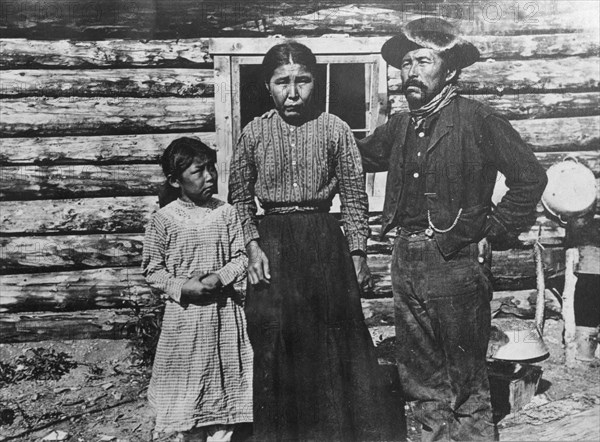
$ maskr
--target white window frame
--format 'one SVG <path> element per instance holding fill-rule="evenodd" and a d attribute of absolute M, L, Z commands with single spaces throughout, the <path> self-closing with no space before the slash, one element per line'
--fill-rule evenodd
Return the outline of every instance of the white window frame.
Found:
<path fill-rule="evenodd" d="M 240 96 L 239 92 L 240 76 L 240 65 L 261 63 L 265 53 L 273 46 L 288 39 L 280 37 L 267 37 L 263 38 L 214 38 L 209 41 L 209 52 L 214 59 L 215 85 L 215 126 L 219 165 L 229 165 L 233 149 L 241 130 Z M 304 38 L 292 39 L 305 45 L 312 50 L 320 64 L 347 63 L 358 63 L 365 64 L 366 127 L 353 131 L 370 133 L 386 119 L 385 112 L 387 108 L 387 64 L 381 56 L 380 50 L 387 37 L 350 37 L 337 35 L 332 37 Z M 385 180 L 385 174 L 368 174 L 366 183 L 370 206 L 370 211 L 382 211 Z M 227 180 L 229 169 L 220 168 L 219 198 L 227 198 Z M 336 197 L 332 208 L 334 212 L 339 210 L 339 202 Z M 329 105 L 326 101 L 326 112 Z"/>

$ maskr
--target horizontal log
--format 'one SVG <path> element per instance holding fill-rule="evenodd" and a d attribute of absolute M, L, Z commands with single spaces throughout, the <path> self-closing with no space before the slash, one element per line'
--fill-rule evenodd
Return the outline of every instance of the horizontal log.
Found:
<path fill-rule="evenodd" d="M 479 62 L 465 69 L 461 74 L 459 81 L 459 87 L 464 95 L 477 94 L 519 94 L 553 92 L 599 91 L 598 64 L 597 57 L 582 58 L 578 57 L 566 57 L 553 59 L 515 60 L 490 60 Z M 402 87 L 400 70 L 389 66 L 388 71 L 388 87 L 391 92 L 400 91 Z"/>
<path fill-rule="evenodd" d="M 0 281 L 0 312 L 40 311 L 53 310 L 69 311 L 100 308 L 113 308 L 125 305 L 128 299 L 133 299 L 142 306 L 153 302 L 157 293 L 146 284 L 139 266 L 69 271 L 4 275 Z M 517 290 L 535 288 L 535 267 L 531 250 L 514 250 L 494 252 L 492 271 L 494 275 L 493 284 L 495 290 Z M 375 289 L 365 297 L 391 297 L 391 282 L 390 271 L 391 255 L 373 254 L 367 258 L 375 284 Z M 560 247 L 544 249 L 545 270 L 549 276 L 557 274 L 564 269 L 564 249 Z"/>
<path fill-rule="evenodd" d="M 29 342 L 34 342 L 46 340 L 102 339 L 123 339 L 131 336 L 131 325 L 135 319 L 131 309 L 120 309 L 116 310 L 102 310 L 54 313 L 41 313 L 35 312 L 15 314 L 4 314 L 0 319 L 0 343 Z"/>
<path fill-rule="evenodd" d="M 531 120 L 517 120 L 512 122 L 513 125 L 521 135 L 524 140 L 535 152 L 589 150 L 597 150 L 600 143 L 600 116 L 590 116 L 588 117 L 558 118 Z"/>
<path fill-rule="evenodd" d="M 0 272 L 5 274 L 10 273 L 22 273 L 40 270 L 45 272 L 107 267 L 132 266 L 140 265 L 143 246 L 143 234 L 110 234 L 108 235 L 77 235 L 53 236 L 0 237 Z"/>
<path fill-rule="evenodd" d="M 8 236 L 0 237 L 0 270 L 3 274 L 60 271 L 69 271 L 94 268 L 138 266 L 141 264 L 141 256 L 143 244 L 143 229 L 156 205 L 155 201 L 148 201 L 150 207 L 144 211 L 140 210 L 140 216 L 135 218 L 136 226 L 140 229 L 140 233 L 133 233 L 38 236 Z M 520 236 L 521 241 L 530 244 L 538 240 L 545 246 L 562 245 L 565 234 L 564 229 L 541 215 L 535 226 Z M 377 255 L 391 255 L 394 235 L 392 231 L 383 241 L 373 236 L 368 240 L 367 251 L 370 257 Z M 380 225 L 374 225 L 372 229 L 377 230 Z M 114 207 L 109 206 L 108 211 L 114 211 Z M 103 212 L 98 212 L 98 217 L 106 214 Z M 70 211 L 69 218 L 74 216 Z M 127 226 L 131 228 L 131 223 Z"/>
<path fill-rule="evenodd" d="M 537 290 L 494 291 L 491 303 L 492 312 L 493 316 L 504 316 L 508 315 L 515 316 L 525 319 L 533 319 L 535 315 L 535 307 L 537 295 Z M 394 324 L 394 300 L 391 298 L 379 298 L 375 299 L 362 299 L 362 306 L 366 324 L 370 327 Z M 561 318 L 561 306 L 558 299 L 550 290 L 546 290 L 545 295 L 545 318 Z"/>
<path fill-rule="evenodd" d="M 198 131 L 214 131 L 214 102 L 212 98 L 159 98 L 138 99 L 129 97 L 111 98 L 89 98 L 73 101 L 68 98 L 45 99 L 37 97 L 17 99 L 5 99 L 0 110 L 0 136 L 21 137 L 47 135 L 87 135 Z M 594 115 L 598 114 L 599 93 L 566 93 L 559 94 L 489 95 L 477 96 L 477 99 L 488 104 L 497 111 L 511 119 L 535 119 Z M 407 111 L 406 99 L 401 95 L 391 95 L 392 112 Z"/>
<path fill-rule="evenodd" d="M 30 98 L 4 99 L 0 108 L 0 137 L 22 136 L 87 135 L 169 132 L 214 131 L 214 99 L 209 97 L 201 98 L 144 98 L 118 97 L 59 98 L 30 97 Z"/>
<path fill-rule="evenodd" d="M 214 71 L 210 69 L 188 69 L 155 68 L 151 69 L 97 69 L 75 70 L 13 70 L 3 71 L 0 83 L 0 97 L 5 98 L 32 96 L 59 97 L 145 97 L 205 97 L 214 96 Z"/>
<path fill-rule="evenodd" d="M 211 147 L 217 148 L 214 132 L 196 132 L 198 133 L 121 135 L 66 137 L 44 137 L 8 138 L 0 139 L 0 165 L 50 164 L 73 164 L 134 163 L 153 161 L 158 159 L 167 145 L 174 139 L 181 136 L 195 136 L 200 138 Z M 559 118 L 532 120 L 517 120 L 512 123 L 527 143 L 535 152 L 596 150 L 600 144 L 600 115 L 591 117 Z"/>
<path fill-rule="evenodd" d="M 2 210 L 0 210 L 0 233 L 6 235 L 60 233 L 64 234 L 85 233 L 141 233 L 153 212 L 158 209 L 158 199 L 155 195 L 145 197 L 119 197 L 60 200 L 24 201 L 10 201 L 2 202 Z"/>
<path fill-rule="evenodd" d="M 361 7 L 353 5 L 309 11 L 302 14 L 299 10 L 292 15 L 270 15 L 260 20 L 252 20 L 233 27 L 233 29 L 285 35 L 328 33 L 352 33 L 363 32 L 394 33 L 406 22 L 428 15 L 444 18 L 456 24 L 466 35 L 496 35 L 545 34 L 556 32 L 569 32 L 595 29 L 597 24 L 589 15 L 598 16 L 598 5 L 590 1 L 571 3 L 564 1 L 559 2 L 541 1 L 522 4 L 504 0 L 500 0 L 492 3 L 480 1 L 472 2 L 403 2 L 399 4 L 383 3 L 380 8 L 368 6 Z"/>
<path fill-rule="evenodd" d="M 141 306 L 152 305 L 160 294 L 146 283 L 139 266 L 135 267 L 109 268 L 76 271 L 5 275 L 0 280 L 1 295 L 0 300 L 0 312 L 45 311 L 71 311 L 93 309 L 129 307 L 133 301 Z"/>
<path fill-rule="evenodd" d="M 21 200 L 44 199 L 95 197 L 157 195 L 158 187 L 165 179 L 162 170 L 158 164 L 100 165 L 26 166 L 8 166 L 0 167 L 0 200 Z M 592 169 L 596 175 L 600 177 L 600 161 L 596 152 L 592 151 L 568 152 Z M 567 153 L 537 153 L 543 166 L 548 167 L 563 160 Z M 220 183 L 225 186 L 229 171 L 227 160 L 217 165 Z"/>
<path fill-rule="evenodd" d="M 210 2 L 199 2 L 195 0 L 179 0 L 175 2 L 164 0 L 129 2 L 125 0 L 106 2 L 95 0 L 84 3 L 73 0 L 50 0 L 41 4 L 25 2 L 8 3 L 3 10 L 3 34 L 10 38 L 29 37 L 53 39 L 66 38 L 85 40 L 115 37 L 140 39 L 157 38 L 190 38 L 208 35 L 238 35 L 252 32 L 262 35 L 267 33 L 320 35 L 326 32 L 359 33 L 396 32 L 400 25 L 427 13 L 456 22 L 469 33 L 490 34 L 538 33 L 547 30 L 575 30 L 592 26 L 590 18 L 599 15 L 594 3 L 576 1 L 580 8 L 549 0 L 515 3 L 511 0 L 499 0 L 492 3 L 481 1 L 422 1 L 392 2 L 388 0 L 372 1 L 362 6 L 348 5 L 347 1 L 329 1 L 325 3 L 311 3 L 295 0 L 274 3 L 267 0 Z"/>
<path fill-rule="evenodd" d="M 520 250 L 512 249 L 507 251 L 493 251 L 492 268 L 493 277 L 492 282 L 494 290 L 500 291 L 507 290 L 519 290 L 532 289 L 536 287 L 536 279 L 535 266 L 531 249 Z M 387 254 L 383 255 L 368 255 L 368 264 L 371 270 L 375 284 L 374 290 L 365 297 L 391 297 L 391 278 L 390 273 L 391 255 Z M 564 271 L 565 252 L 563 247 L 548 247 L 544 250 L 545 272 L 548 277 L 555 276 Z"/>
<path fill-rule="evenodd" d="M 116 68 L 139 67 L 199 67 L 212 61 L 208 53 L 208 41 L 204 39 L 182 39 L 141 41 L 116 39 L 110 40 L 87 41 L 51 40 L 32 40 L 21 38 L 6 38 L 0 40 L 0 68 L 7 69 L 52 67 L 64 68 L 68 67 L 79 68 L 112 67 Z"/>
<path fill-rule="evenodd" d="M 552 57 L 590 57 L 597 56 L 600 51 L 600 46 L 597 40 L 597 35 L 593 32 L 557 33 L 535 35 L 528 34 L 507 36 L 495 35 L 472 35 L 467 38 L 480 50 L 482 59 L 487 61 L 502 60 L 521 60 Z M 295 37 L 296 40 L 308 46 L 317 54 L 346 53 L 351 45 L 353 54 L 362 53 L 379 53 L 384 42 L 397 32 L 397 28 L 387 32 L 383 29 L 370 29 L 369 34 L 375 34 L 379 36 L 357 36 L 361 31 L 353 30 L 343 34 L 328 34 L 327 38 L 313 37 Z M 255 38 L 239 38 L 231 39 L 225 38 L 211 39 L 210 44 L 211 55 L 221 54 L 246 55 L 264 55 L 272 46 L 278 42 L 281 35 Z"/>
<path fill-rule="evenodd" d="M 480 36 L 470 35 L 469 39 L 479 50 L 483 59 L 488 60 L 493 59 L 497 60 L 542 58 L 551 57 L 570 57 L 574 56 L 585 57 L 597 56 L 600 51 L 600 45 L 598 41 L 596 31 L 590 32 L 558 33 L 531 35 L 495 36 L 491 39 L 488 35 Z"/>
<path fill-rule="evenodd" d="M 140 215 L 137 219 L 137 225 L 140 229 L 140 233 L 125 233 L 109 234 L 10 236 L 0 237 L 0 273 L 20 273 L 77 270 L 92 268 L 137 266 L 141 264 L 141 258 L 143 242 L 143 230 L 155 205 L 155 201 L 149 201 L 150 207 L 144 211 L 140 211 Z M 541 227 L 540 242 L 544 245 L 561 245 L 565 234 L 564 229 L 554 222 L 540 215 L 537 224 L 519 238 L 524 242 L 530 244 L 538 239 L 538 232 Z M 393 242 L 393 234 L 383 241 L 373 237 L 368 240 L 367 251 L 369 255 L 391 254 Z M 99 217 L 106 214 L 103 212 L 98 212 Z"/>
<path fill-rule="evenodd" d="M 3 202 L 0 214 L 0 233 L 5 236 L 12 236 L 34 234 L 67 234 L 80 232 L 95 233 L 138 233 L 142 232 L 152 213 L 158 209 L 157 197 L 115 197 L 111 198 L 91 198 L 71 200 L 11 201 Z M 370 224 L 381 224 L 380 216 L 372 216 Z M 377 235 L 378 225 L 373 225 L 373 235 Z"/>
<path fill-rule="evenodd" d="M 194 132 L 192 133 L 161 134 L 121 135 L 88 136 L 8 138 L 0 139 L 0 165 L 60 164 L 103 164 L 157 162 L 168 144 L 176 138 L 187 136 L 200 138 L 203 142 L 216 149 L 216 138 L 214 132 Z"/>
<path fill-rule="evenodd" d="M 267 14 L 293 13 L 299 6 L 297 0 L 292 0 L 286 3 L 273 3 L 267 0 L 258 0 L 243 2 L 234 1 L 162 0 L 141 0 L 133 2 L 125 0 L 88 0 L 84 2 L 77 0 L 47 0 L 42 3 L 22 1 L 7 4 L 3 9 L 3 35 L 12 38 L 24 37 L 29 38 L 54 39 L 64 38 L 84 40 L 97 40 L 109 38 L 145 39 L 164 38 L 195 38 L 226 33 L 222 29 L 250 19 L 258 19 Z M 304 10 L 306 5 L 302 4 L 299 9 Z"/>
<path fill-rule="evenodd" d="M 31 68 L 93 68 L 170 67 L 195 67 L 212 61 L 208 53 L 208 40 L 202 39 L 153 40 L 144 42 L 128 40 L 75 41 L 61 40 L 32 40 L 29 33 L 29 39 L 0 39 L 0 68 L 8 69 Z M 504 36 L 474 35 L 469 38 L 480 50 L 483 59 L 517 59 L 567 56 L 593 56 L 598 54 L 599 45 L 595 34 L 579 33 L 553 33 L 542 35 L 526 35 Z M 234 47 L 239 48 L 252 46 L 251 50 L 256 51 L 256 45 L 265 42 L 258 53 L 264 54 L 275 42 L 267 38 L 261 39 L 242 39 L 238 37 L 230 39 L 235 42 Z M 348 44 L 342 39 L 332 38 L 330 51 L 346 52 Z M 387 32 L 383 28 L 374 30 L 388 38 L 396 32 L 397 28 Z M 377 47 L 373 50 L 378 51 L 381 45 L 378 40 Z M 310 39 L 306 43 L 311 46 Z"/>
<path fill-rule="evenodd" d="M 596 178 L 600 177 L 600 155 L 598 150 L 594 151 L 563 152 L 536 153 L 536 156 L 543 167 L 547 169 L 551 166 L 564 160 L 568 156 L 572 156 L 593 171 Z"/>
<path fill-rule="evenodd" d="M 157 195 L 159 186 L 165 179 L 160 166 L 156 164 L 139 164 L 135 165 L 109 165 L 33 166 L 9 166 L 0 168 L 0 200 L 18 200 L 94 197 L 150 195 Z"/>
<path fill-rule="evenodd" d="M 503 440 L 520 441 L 534 439 L 542 441 L 563 440 L 595 440 L 599 439 L 598 422 L 598 415 L 600 415 L 600 405 L 598 405 L 596 392 L 590 391 L 588 392 L 577 391 L 566 397 L 556 400 L 552 400 L 545 404 L 535 407 L 530 407 L 526 410 L 516 413 L 511 423 L 506 424 L 499 430 Z M 584 367 L 576 367 L 581 371 Z"/>
<path fill-rule="evenodd" d="M 485 103 L 500 114 L 511 120 L 576 117 L 598 115 L 600 107 L 600 94 L 593 92 L 585 93 L 569 93 L 557 94 L 553 93 L 539 94 L 494 95 L 488 94 L 473 96 L 476 100 Z M 408 111 L 408 105 L 404 95 L 389 95 L 392 113 L 404 112 Z"/>
<path fill-rule="evenodd" d="M 2 201 L 2 210 L 0 210 L 0 233 L 4 235 L 44 234 L 103 233 L 142 233 L 151 214 L 158 208 L 156 195 L 145 197 L 126 197 L 92 198 L 64 200 L 14 201 Z M 548 237 L 548 243 L 553 245 L 563 233 L 548 233 L 554 228 L 550 225 L 544 229 L 543 238 Z M 372 225 L 372 238 L 378 237 L 380 228 L 376 225 Z M 538 224 L 546 225 L 549 221 L 539 218 Z M 372 224 L 380 223 L 379 217 L 375 216 Z M 530 232 L 529 237 L 538 233 L 534 231 Z M 597 185 L 600 193 L 600 181 Z"/>

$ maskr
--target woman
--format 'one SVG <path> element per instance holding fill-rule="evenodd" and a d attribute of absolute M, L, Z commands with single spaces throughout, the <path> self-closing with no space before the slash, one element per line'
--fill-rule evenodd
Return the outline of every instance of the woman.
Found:
<path fill-rule="evenodd" d="M 254 435 L 256 440 L 313 441 L 391 440 L 399 437 L 400 411 L 389 419 L 391 406 L 382 400 L 383 390 L 370 336 L 364 323 L 358 285 L 370 285 L 370 273 L 366 263 L 367 217 L 368 204 L 360 157 L 350 127 L 336 116 L 317 111 L 312 100 L 315 87 L 316 58 L 308 48 L 298 43 L 289 42 L 270 48 L 262 63 L 265 83 L 276 108 L 251 121 L 244 129 L 232 158 L 230 182 L 230 201 L 236 206 L 242 222 L 249 259 L 249 284 L 246 309 L 250 339 L 254 350 Z M 327 213 L 338 188 L 341 196 L 344 237 L 335 218 Z M 265 218 L 257 224 L 255 196 L 265 211 Z"/>

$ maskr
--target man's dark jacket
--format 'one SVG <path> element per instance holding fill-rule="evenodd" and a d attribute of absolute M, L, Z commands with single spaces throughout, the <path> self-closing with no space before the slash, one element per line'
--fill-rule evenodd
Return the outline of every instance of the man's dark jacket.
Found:
<path fill-rule="evenodd" d="M 462 213 L 455 227 L 447 233 L 435 233 L 435 239 L 442 254 L 448 257 L 466 245 L 487 237 L 494 244 L 500 243 L 533 224 L 535 220 L 535 208 L 540 199 L 547 182 L 546 174 L 533 153 L 506 119 L 496 114 L 493 110 L 479 102 L 458 97 L 441 110 L 426 153 L 426 191 L 427 205 L 433 225 L 439 230 L 447 229 L 455 220 L 460 209 Z M 405 163 L 404 153 L 410 117 L 407 113 L 392 116 L 387 123 L 377 128 L 372 135 L 358 142 L 365 172 L 389 171 L 387 179 L 385 201 L 382 219 L 382 236 L 396 225 L 397 204 L 402 189 Z M 493 206 L 491 199 L 499 170 L 506 178 L 507 192 L 497 206 Z"/>

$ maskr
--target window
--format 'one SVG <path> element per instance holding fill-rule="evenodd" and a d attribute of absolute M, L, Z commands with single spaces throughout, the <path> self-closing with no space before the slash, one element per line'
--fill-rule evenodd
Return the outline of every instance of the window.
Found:
<path fill-rule="evenodd" d="M 307 45 L 315 54 L 318 62 L 316 101 L 321 110 L 335 114 L 348 123 L 357 138 L 363 138 L 386 119 L 384 113 L 387 100 L 387 68 L 379 52 L 385 39 L 377 37 L 367 38 L 336 37 L 300 38 L 294 40 Z M 271 99 L 261 78 L 260 64 L 264 55 L 270 48 L 283 40 L 276 38 L 256 38 L 234 39 L 212 39 L 210 53 L 214 56 L 215 70 L 215 122 L 220 164 L 229 164 L 232 149 L 244 126 L 253 118 L 262 114 L 273 107 Z M 367 191 L 369 195 L 371 212 L 381 210 L 383 202 L 383 188 L 379 190 L 381 178 L 385 186 L 385 177 L 379 177 L 370 174 L 367 178 Z M 226 197 L 226 185 L 220 184 L 220 197 Z M 339 203 L 336 197 L 332 211 L 339 211 Z"/>

